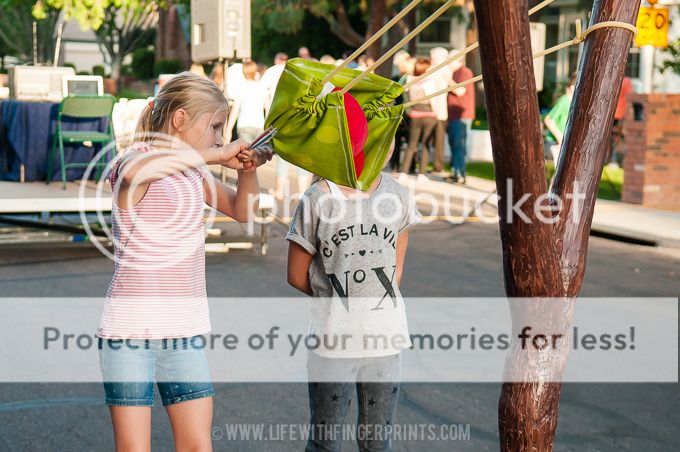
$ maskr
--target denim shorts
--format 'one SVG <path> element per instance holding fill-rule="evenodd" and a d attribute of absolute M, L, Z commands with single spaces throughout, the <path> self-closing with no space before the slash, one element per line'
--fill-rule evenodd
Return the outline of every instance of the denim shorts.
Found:
<path fill-rule="evenodd" d="M 154 406 L 154 382 L 158 387 L 163 406 L 215 395 L 202 341 L 191 338 L 163 339 L 154 340 L 146 339 L 105 339 L 99 338 L 99 353 L 107 406 Z"/>

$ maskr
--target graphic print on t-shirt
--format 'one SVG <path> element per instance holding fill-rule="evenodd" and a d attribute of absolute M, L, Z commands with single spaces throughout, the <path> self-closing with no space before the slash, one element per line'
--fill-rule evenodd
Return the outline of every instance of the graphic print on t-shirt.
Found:
<path fill-rule="evenodd" d="M 386 251 L 385 247 L 391 248 L 393 253 L 396 248 L 396 232 L 388 225 L 374 224 L 349 225 L 335 231 L 330 237 L 320 237 L 322 245 L 321 250 L 324 261 L 333 259 L 333 266 L 326 266 L 327 270 L 338 267 L 347 269 L 339 273 L 333 272 L 326 273 L 333 290 L 349 313 L 349 296 L 357 293 L 364 294 L 368 292 L 365 288 L 381 287 L 384 292 L 372 310 L 383 310 L 383 301 L 389 297 L 395 309 L 397 306 L 397 296 L 394 285 L 394 278 L 396 274 L 396 264 L 387 266 L 383 264 L 387 259 L 381 255 Z M 382 261 L 383 265 L 377 263 Z"/>

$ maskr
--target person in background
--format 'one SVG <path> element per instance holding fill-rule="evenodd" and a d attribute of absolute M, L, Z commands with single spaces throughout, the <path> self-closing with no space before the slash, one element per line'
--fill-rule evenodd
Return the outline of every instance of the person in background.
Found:
<path fill-rule="evenodd" d="M 550 149 L 554 166 L 557 167 L 559 159 L 561 145 L 563 140 L 563 135 L 565 130 L 576 81 L 576 73 L 573 73 L 567 84 L 565 94 L 560 97 L 544 119 L 544 124 L 547 129 L 547 141 L 551 142 Z"/>
<path fill-rule="evenodd" d="M 226 129 L 226 142 L 231 141 L 234 127 L 237 123 L 237 132 L 239 137 L 250 143 L 256 139 L 258 135 L 262 133 L 264 129 L 266 103 L 263 89 L 257 79 L 257 64 L 253 61 L 249 61 L 242 64 L 242 72 L 243 80 L 239 85 L 240 87 L 238 91 L 229 90 L 234 100 L 234 105 L 230 111 Z"/>
<path fill-rule="evenodd" d="M 303 46 L 298 49 L 298 57 L 299 57 L 306 60 L 311 60 L 312 58 L 309 50 L 307 47 Z"/>
<path fill-rule="evenodd" d="M 433 137 L 434 141 L 433 175 L 443 177 L 450 176 L 444 170 L 444 152 L 448 117 L 447 96 L 445 93 L 434 98 L 432 103 L 437 121 Z M 449 85 L 451 78 L 451 71 L 445 66 L 428 77 L 431 77 L 435 84 L 436 91 L 444 89 Z M 430 58 L 432 66 L 436 66 L 448 58 L 448 52 L 443 47 L 436 47 L 430 50 Z"/>
<path fill-rule="evenodd" d="M 208 78 L 208 77 L 202 65 L 201 64 L 193 63 L 191 67 L 189 72 L 193 73 L 203 78 Z"/>
<path fill-rule="evenodd" d="M 277 84 L 285 67 L 285 65 L 288 59 L 288 55 L 279 51 L 274 58 L 274 65 L 266 69 L 260 80 L 260 87 L 264 90 L 265 102 L 265 112 L 267 114 L 273 100 Z"/>
<path fill-rule="evenodd" d="M 268 67 L 264 64 L 260 63 L 257 63 L 257 69 L 256 76 L 256 80 L 261 80 L 262 77 L 266 71 Z"/>
<path fill-rule="evenodd" d="M 357 69 L 364 71 L 373 64 L 374 64 L 375 60 L 371 57 L 365 54 L 363 54 L 358 57 L 358 64 Z"/>
<path fill-rule="evenodd" d="M 475 116 L 475 94 L 474 85 L 470 84 L 456 89 L 448 94 L 448 134 L 452 160 L 452 173 L 451 177 L 454 182 L 462 181 L 463 185 L 466 181 L 466 170 L 468 143 L 472 122 Z M 471 70 L 465 66 L 462 58 L 449 63 L 449 68 L 452 74 L 453 83 L 461 83 L 474 77 Z M 448 54 L 452 57 L 460 51 L 454 49 Z"/>
<path fill-rule="evenodd" d="M 264 92 L 265 108 L 265 116 L 268 114 L 271 107 L 279 80 L 284 71 L 285 65 L 288 59 L 288 55 L 280 52 L 275 55 L 274 62 L 275 64 L 266 70 L 260 81 L 261 88 Z M 284 160 L 277 156 L 276 173 L 276 186 L 274 190 L 270 189 L 268 192 L 278 199 L 283 199 L 285 194 L 289 191 L 289 183 L 288 172 L 290 164 Z M 308 172 L 296 166 L 298 186 L 298 191 L 303 192 L 308 187 L 311 177 Z"/>
<path fill-rule="evenodd" d="M 341 64 L 341 62 L 345 62 L 343 61 L 349 58 L 349 57 L 353 52 L 349 50 L 348 50 L 344 52 L 343 51 L 342 58 L 335 63 L 337 64 Z M 356 60 L 350 62 L 347 66 L 347 68 L 354 69 L 358 69 L 358 64 Z"/>
<path fill-rule="evenodd" d="M 364 71 L 368 68 L 367 62 L 368 58 L 366 54 L 361 54 L 357 59 L 357 69 L 363 71 Z"/>
<path fill-rule="evenodd" d="M 409 120 L 408 115 L 405 114 L 397 130 L 395 137 L 395 148 L 389 163 L 389 168 L 393 171 L 399 171 L 402 147 L 408 145 L 408 140 Z M 403 86 L 406 82 L 406 78 L 413 73 L 415 58 L 411 57 L 409 53 L 403 50 L 396 53 L 393 60 L 396 71 L 391 79 Z M 395 104 L 399 104 L 404 103 L 405 93 L 395 99 Z M 409 168 L 409 172 L 413 169 Z"/>
<path fill-rule="evenodd" d="M 627 97 L 633 90 L 632 82 L 629 76 L 625 76 L 623 80 L 619 97 L 617 103 L 617 107 L 615 111 L 612 135 L 610 142 L 610 154 L 607 160 L 609 165 L 618 167 L 622 161 L 623 157 L 621 154 L 617 154 L 616 149 L 621 143 L 623 140 L 623 122 L 627 112 L 628 106 Z"/>
<path fill-rule="evenodd" d="M 227 68 L 227 92 L 230 99 L 234 99 L 238 94 L 242 92 L 245 86 L 244 66 L 247 62 L 246 60 L 241 63 L 235 63 Z M 256 68 L 256 64 L 254 67 Z"/>
<path fill-rule="evenodd" d="M 407 113 L 410 120 L 409 137 L 409 143 L 400 169 L 403 174 L 398 177 L 401 181 L 409 171 L 413 160 L 418 151 L 418 145 L 422 144 L 420 163 L 418 170 L 418 180 L 428 179 L 425 175 L 429 161 L 429 150 L 428 143 L 434 134 L 437 123 L 435 98 L 431 98 L 412 106 Z M 409 88 L 409 98 L 414 100 L 436 92 L 436 83 L 432 78 L 426 77 Z M 419 58 L 415 63 L 413 75 L 406 78 L 409 83 L 413 78 L 423 74 L 430 68 L 430 60 L 426 58 Z"/>
<path fill-rule="evenodd" d="M 222 89 L 224 80 L 224 66 L 219 63 L 214 65 L 209 77 L 216 85 Z"/>
<path fill-rule="evenodd" d="M 320 62 L 324 64 L 334 65 L 336 64 L 336 60 L 333 56 L 326 54 L 327 55 L 323 55 L 320 59 Z"/>

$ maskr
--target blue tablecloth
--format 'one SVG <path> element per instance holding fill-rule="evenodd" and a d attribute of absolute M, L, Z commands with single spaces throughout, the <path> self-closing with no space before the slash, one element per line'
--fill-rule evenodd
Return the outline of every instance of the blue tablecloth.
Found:
<path fill-rule="evenodd" d="M 47 162 L 47 153 L 51 151 L 53 136 L 56 131 L 58 103 L 46 102 L 29 102 L 12 100 L 0 101 L 0 180 L 20 181 L 20 164 L 24 165 L 26 181 L 46 180 Z M 105 132 L 109 121 L 105 118 L 92 120 L 83 120 L 65 117 L 62 121 L 63 130 L 93 130 Z M 74 145 L 65 145 L 65 163 L 89 162 L 100 148 L 99 146 L 89 147 Z M 60 165 L 58 151 L 53 157 L 53 171 L 52 180 L 60 180 Z M 82 178 L 84 168 L 72 168 L 67 171 L 67 180 L 74 180 Z"/>

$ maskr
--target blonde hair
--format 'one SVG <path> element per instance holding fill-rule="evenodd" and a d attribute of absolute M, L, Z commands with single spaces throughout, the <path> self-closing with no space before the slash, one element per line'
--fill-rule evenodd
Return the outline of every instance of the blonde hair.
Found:
<path fill-rule="evenodd" d="M 179 109 L 185 110 L 190 120 L 188 127 L 204 113 L 216 113 L 229 110 L 227 100 L 218 86 L 212 81 L 190 72 L 182 72 L 165 83 L 156 96 L 144 109 L 139 119 L 136 129 L 136 138 L 140 141 L 150 141 L 154 139 L 154 135 L 160 133 L 172 135 L 173 129 L 171 121 L 173 113 Z"/>

